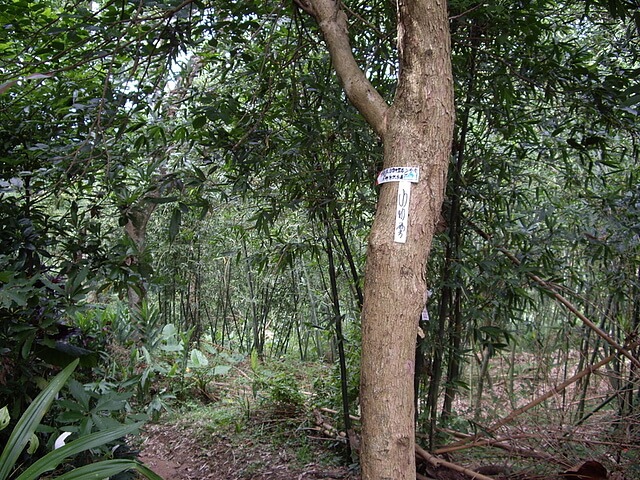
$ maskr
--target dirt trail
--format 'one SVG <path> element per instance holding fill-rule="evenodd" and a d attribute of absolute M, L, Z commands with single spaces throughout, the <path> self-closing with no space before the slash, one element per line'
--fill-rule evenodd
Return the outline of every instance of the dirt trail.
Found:
<path fill-rule="evenodd" d="M 213 433 L 203 442 L 203 433 L 187 425 L 173 424 L 157 425 L 146 426 L 141 447 L 140 459 L 166 480 L 319 480 L 328 479 L 357 480 L 358 476 L 346 467 L 329 467 L 314 463 L 300 466 L 286 449 L 278 450 L 271 446 L 249 440 L 241 444 L 225 436 Z"/>

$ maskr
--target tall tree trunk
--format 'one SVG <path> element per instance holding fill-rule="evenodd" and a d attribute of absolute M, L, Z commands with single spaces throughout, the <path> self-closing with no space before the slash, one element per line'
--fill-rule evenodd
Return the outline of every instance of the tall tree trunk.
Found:
<path fill-rule="evenodd" d="M 129 207 L 127 214 L 127 221 L 124 227 L 126 233 L 136 247 L 136 253 L 126 258 L 126 263 L 129 268 L 136 268 L 142 260 L 145 248 L 146 226 L 152 214 L 156 207 L 156 204 L 147 201 L 147 197 L 143 197 L 139 205 Z M 127 296 L 129 307 L 132 312 L 140 312 L 143 300 L 146 295 L 146 286 L 142 277 L 141 280 L 134 285 L 128 285 L 127 290 Z"/>
<path fill-rule="evenodd" d="M 246 238 L 242 237 L 242 244 L 245 266 L 245 271 L 247 279 L 247 284 L 249 289 L 250 301 L 251 328 L 253 340 L 248 349 L 249 353 L 254 349 L 261 361 L 264 355 L 262 338 L 260 328 L 262 311 L 258 309 L 258 293 L 256 290 L 254 277 L 251 268 L 250 260 L 248 256 L 248 252 Z"/>
<path fill-rule="evenodd" d="M 358 307 L 361 311 L 363 302 L 363 295 L 360 283 L 360 277 L 355 262 L 343 224 L 342 220 L 334 204 L 331 209 L 332 217 L 335 223 L 336 228 L 343 250 L 345 256 L 349 265 L 349 270 L 351 274 L 351 279 L 357 302 Z"/>
<path fill-rule="evenodd" d="M 446 3 L 442 0 L 398 0 L 398 45 L 400 73 L 394 104 L 390 108 L 373 88 L 355 62 L 349 43 L 346 16 L 335 0 L 297 0 L 298 5 L 316 18 L 324 36 L 335 69 L 347 96 L 384 141 L 384 167 L 407 166 L 420 168 L 420 181 L 412 186 L 405 243 L 395 243 L 394 235 L 398 186 L 395 182 L 383 184 L 368 244 L 362 320 L 361 403 L 362 425 L 361 463 L 363 480 L 402 480 L 415 478 L 415 436 L 413 386 L 416 333 L 427 287 L 425 273 L 428 256 L 443 200 L 454 122 L 453 91 L 450 58 L 450 38 Z"/>
<path fill-rule="evenodd" d="M 365 277 L 361 387 L 363 423 L 363 479 L 407 479 L 415 477 L 412 383 L 416 323 L 420 315 L 427 286 L 425 276 L 426 264 L 441 207 L 451 144 L 453 121 L 453 105 L 449 55 L 449 34 L 445 2 L 429 1 L 399 2 L 398 31 L 401 72 L 396 99 L 387 116 L 387 131 L 385 135 L 385 166 L 420 166 L 421 181 L 412 188 L 407 244 L 392 242 L 397 188 L 393 183 L 383 185 L 369 244 Z"/>
<path fill-rule="evenodd" d="M 629 414 L 633 414 L 635 410 L 640 409 L 640 382 L 637 381 L 640 377 L 640 372 L 637 366 L 632 362 L 630 366 L 628 382 L 628 397 L 627 401 L 630 408 Z M 640 280 L 640 267 L 639 267 L 636 274 L 636 282 L 632 290 L 633 292 L 633 300 L 632 319 L 631 332 L 638 332 L 640 329 L 640 288 L 638 288 Z M 640 347 L 636 347 L 633 351 L 635 357 L 640 358 Z M 634 385 L 638 385 L 637 395 L 638 399 L 634 399 Z"/>
<path fill-rule="evenodd" d="M 491 350 L 489 346 L 485 346 L 482 351 L 481 361 L 479 370 L 477 390 L 474 405 L 474 421 L 479 422 L 482 411 L 482 399 L 484 391 L 484 382 L 485 378 L 488 378 L 488 369 L 491 356 Z"/>
<path fill-rule="evenodd" d="M 449 360 L 447 370 L 447 383 L 445 389 L 441 419 L 445 421 L 451 416 L 452 412 L 454 399 L 459 389 L 457 385 L 461 372 L 461 361 L 463 353 L 462 344 L 463 328 L 461 304 L 462 306 L 462 287 L 458 285 L 455 290 L 451 316 L 451 323 L 449 335 L 450 340 L 450 349 Z"/>
<path fill-rule="evenodd" d="M 452 269 L 447 267 L 450 257 L 451 259 L 450 245 L 447 245 L 445 256 L 445 266 L 442 279 L 445 286 L 442 291 L 436 329 L 435 327 L 431 333 L 432 343 L 431 355 L 432 353 L 429 388 L 428 389 L 426 407 L 428 418 L 426 426 L 428 434 L 428 448 L 431 449 L 435 448 L 435 439 L 437 415 L 437 409 L 443 370 L 443 357 L 445 349 L 445 335 L 447 322 L 450 316 L 450 311 L 452 300 L 452 290 L 447 284 L 450 280 Z"/>

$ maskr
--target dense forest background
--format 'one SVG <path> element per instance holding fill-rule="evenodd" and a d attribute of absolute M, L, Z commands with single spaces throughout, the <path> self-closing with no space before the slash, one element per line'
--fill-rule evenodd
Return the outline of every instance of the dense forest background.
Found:
<path fill-rule="evenodd" d="M 2 0 L 0 22 L 0 401 L 15 422 L 55 371 L 79 357 L 77 377 L 54 406 L 56 414 L 39 434 L 50 445 L 61 427 L 81 436 L 160 414 L 245 362 L 322 362 L 335 366 L 320 389 L 325 406 L 357 415 L 359 330 L 365 245 L 375 206 L 383 150 L 376 136 L 345 98 L 313 21 L 291 2 Z M 636 1 L 507 0 L 485 3 L 452 0 L 450 11 L 457 119 L 445 204 L 428 271 L 429 293 L 417 338 L 418 427 L 426 448 L 437 452 L 458 435 L 495 434 L 489 425 L 569 379 L 568 386 L 527 412 L 522 429 L 542 428 L 555 455 L 563 459 L 597 457 L 636 475 L 640 422 L 640 121 L 640 15 Z M 347 2 L 353 51 L 371 83 L 391 102 L 396 88 L 395 14 L 389 2 Z M 569 441 L 574 431 L 597 418 L 601 429 L 590 443 Z M 302 387 L 285 375 L 269 379 L 291 397 Z"/>

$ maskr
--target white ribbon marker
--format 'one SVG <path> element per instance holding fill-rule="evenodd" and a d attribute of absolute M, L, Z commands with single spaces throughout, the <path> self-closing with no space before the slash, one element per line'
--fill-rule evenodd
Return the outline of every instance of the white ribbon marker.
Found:
<path fill-rule="evenodd" d="M 398 182 L 396 217 L 394 233 L 394 241 L 398 243 L 406 243 L 408 228 L 408 219 L 410 196 L 411 183 L 417 183 L 419 179 L 419 167 L 392 167 L 384 170 L 380 173 L 377 179 L 378 184 L 390 182 Z"/>

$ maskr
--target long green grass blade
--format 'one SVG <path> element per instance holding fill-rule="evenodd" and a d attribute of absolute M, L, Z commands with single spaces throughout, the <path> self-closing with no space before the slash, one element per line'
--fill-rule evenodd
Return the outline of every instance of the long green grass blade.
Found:
<path fill-rule="evenodd" d="M 163 478 L 148 467 L 144 464 L 138 463 L 135 469 L 137 471 L 148 479 L 151 480 L 163 480 Z"/>
<path fill-rule="evenodd" d="M 77 358 L 51 380 L 49 384 L 33 401 L 21 417 L 14 428 L 8 441 L 0 456 L 0 480 L 6 480 L 13 469 L 16 462 L 37 427 L 56 396 L 79 363 Z"/>
<path fill-rule="evenodd" d="M 135 423 L 87 435 L 79 438 L 62 447 L 52 451 L 34 463 L 19 476 L 14 480 L 36 480 L 45 472 L 54 470 L 67 458 L 89 449 L 99 447 L 119 438 L 126 436 L 141 427 L 143 423 Z"/>
<path fill-rule="evenodd" d="M 147 467 L 133 460 L 106 460 L 77 468 L 56 478 L 56 480 L 103 480 L 126 470 L 132 469 L 137 471 L 151 480 L 163 480 L 161 477 Z"/>

